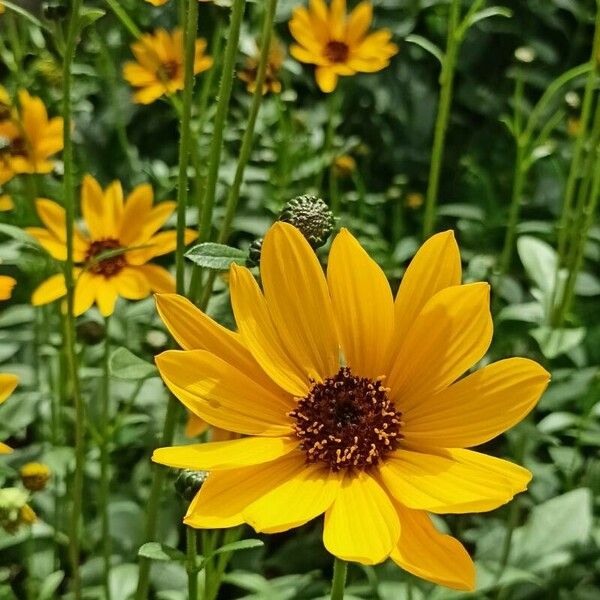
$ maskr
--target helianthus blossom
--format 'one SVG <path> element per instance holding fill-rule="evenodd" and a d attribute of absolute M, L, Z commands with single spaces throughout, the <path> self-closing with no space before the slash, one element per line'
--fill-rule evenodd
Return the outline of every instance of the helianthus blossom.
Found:
<path fill-rule="evenodd" d="M 184 522 L 194 528 L 224 528 L 246 523 L 263 533 L 287 531 L 325 513 L 323 541 L 329 553 L 346 560 L 372 565 L 389 558 L 411 573 L 449 587 L 466 590 L 474 589 L 474 564 L 459 541 L 437 531 L 428 514 L 486 512 L 504 504 L 526 488 L 532 474 L 516 464 L 467 449 L 490 440 L 519 422 L 534 406 L 548 383 L 549 373 L 530 359 L 512 358 L 487 365 L 462 379 L 458 379 L 485 355 L 492 337 L 488 283 L 461 284 L 461 260 L 452 232 L 439 233 L 424 244 L 407 269 L 394 301 L 386 275 L 344 228 L 332 242 L 326 276 L 306 239 L 291 225 L 277 222 L 264 237 L 260 262 L 261 290 L 249 269 L 233 265 L 230 274 L 231 299 L 238 332 L 221 327 L 180 295 L 157 295 L 158 312 L 182 350 L 162 352 L 155 361 L 168 388 L 191 411 L 213 425 L 247 436 L 237 440 L 157 449 L 152 460 L 173 467 L 210 471 L 209 477 L 189 506 Z"/>
<path fill-rule="evenodd" d="M 123 72 L 124 78 L 137 90 L 134 94 L 134 102 L 142 104 L 150 104 L 165 94 L 172 94 L 183 89 L 184 85 L 184 55 L 183 32 L 179 27 L 170 33 L 164 29 L 158 29 L 152 34 L 145 34 L 131 46 L 137 62 L 128 62 L 124 65 Z M 195 46 L 194 75 L 211 68 L 213 62 L 212 58 L 205 55 L 206 43 L 205 39 L 197 39 Z"/>
<path fill-rule="evenodd" d="M 19 109 L 7 107 L 5 90 L 1 90 L 0 99 L 0 185 L 19 174 L 42 174 L 51 172 L 54 167 L 54 161 L 50 158 L 63 148 L 63 117 L 48 118 L 46 107 L 41 99 L 30 95 L 25 89 L 19 92 Z"/>
<path fill-rule="evenodd" d="M 273 38 L 269 50 L 265 80 L 263 86 L 263 94 L 270 93 L 280 93 L 282 88 L 279 78 L 279 73 L 283 65 L 285 54 L 284 49 L 279 39 Z M 246 58 L 243 68 L 238 73 L 239 78 L 246 83 L 246 88 L 249 93 L 254 93 L 256 86 L 256 81 L 258 70 L 260 51 L 255 43 L 254 53 Z"/>
<path fill-rule="evenodd" d="M 11 374 L 0 374 L 0 404 L 2 404 L 12 393 L 18 385 L 18 376 Z M 0 454 L 4 454 L 12 452 L 11 448 L 4 443 L 0 442 Z"/>
<path fill-rule="evenodd" d="M 175 251 L 177 233 L 173 230 L 158 232 L 175 211 L 176 203 L 169 200 L 153 206 L 153 190 L 149 184 L 138 185 L 125 200 L 120 182 L 116 181 L 103 190 L 93 176 L 85 175 L 81 191 L 81 207 L 85 230 L 75 227 L 73 251 L 76 265 L 75 315 L 80 315 L 89 309 L 95 301 L 104 317 L 112 314 L 118 296 L 132 300 L 142 299 L 154 292 L 169 292 L 175 289 L 174 278 L 165 268 L 149 262 L 152 258 Z M 67 257 L 65 210 L 59 204 L 47 199 L 38 199 L 35 204 L 38 215 L 45 227 L 30 227 L 26 229 L 56 260 L 65 261 Z M 46 304 L 64 296 L 66 292 L 64 274 L 52 275 L 34 291 L 31 302 L 35 305 Z M 193 230 L 185 230 L 185 244 L 189 243 L 197 236 Z"/>
<path fill-rule="evenodd" d="M 333 0 L 328 8 L 323 0 L 310 0 L 310 9 L 301 6 L 295 8 L 289 26 L 292 35 L 297 43 L 290 47 L 290 54 L 300 62 L 316 65 L 315 75 L 318 86 L 323 92 L 330 93 L 336 88 L 338 77 L 353 75 L 360 72 L 370 73 L 379 71 L 387 67 L 391 58 L 398 52 L 398 48 L 391 40 L 392 35 L 389 30 L 383 29 L 367 34 L 372 22 L 373 10 L 371 2 L 363 1 L 347 16 L 346 0 Z"/>
<path fill-rule="evenodd" d="M 11 298 L 12 292 L 16 284 L 17 283 L 15 279 L 9 276 L 0 275 L 0 300 L 7 300 Z"/>

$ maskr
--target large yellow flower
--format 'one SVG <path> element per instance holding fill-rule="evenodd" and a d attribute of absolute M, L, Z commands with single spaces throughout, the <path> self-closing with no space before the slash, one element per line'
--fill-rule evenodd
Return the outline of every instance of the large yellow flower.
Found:
<path fill-rule="evenodd" d="M 325 512 L 323 543 L 338 558 L 375 565 L 389 557 L 410 572 L 443 585 L 466 590 L 474 588 L 474 566 L 459 541 L 436 531 L 427 513 L 460 513 L 488 511 L 504 504 L 526 488 L 532 475 L 519 465 L 466 449 L 488 441 L 520 421 L 533 407 L 548 383 L 549 374 L 535 362 L 521 357 L 495 362 L 462 379 L 458 379 L 485 355 L 493 335 L 487 283 L 461 284 L 460 254 L 451 231 L 433 236 L 419 251 L 406 272 L 394 302 L 386 276 L 346 229 L 333 240 L 326 278 L 314 252 L 297 229 L 279 222 L 265 235 L 261 258 L 262 292 L 249 270 L 234 265 L 230 273 L 231 297 L 238 333 L 224 329 L 179 295 L 158 295 L 158 312 L 184 351 L 167 351 L 155 359 L 165 383 L 187 408 L 213 425 L 248 436 L 239 440 L 157 449 L 152 460 L 171 466 L 212 472 L 189 507 L 184 523 L 197 528 L 225 528 L 246 522 L 259 532 L 280 532 L 301 525 Z"/>
<path fill-rule="evenodd" d="M 310 0 L 310 9 L 295 7 L 289 26 L 290 30 L 297 43 L 292 45 L 290 49 L 291 55 L 301 62 L 316 65 L 316 80 L 319 87 L 323 92 L 332 92 L 337 84 L 338 76 L 347 76 L 362 72 L 368 73 L 380 71 L 388 65 L 391 57 L 398 52 L 397 46 L 390 41 L 392 34 L 388 29 L 382 29 L 367 35 L 372 19 L 372 3 L 364 0 L 347 16 L 345 0 L 332 0 L 329 9 L 323 0 Z"/>
<path fill-rule="evenodd" d="M 83 314 L 95 301 L 104 317 L 112 314 L 118 296 L 133 300 L 145 298 L 152 292 L 174 292 L 174 279 L 165 268 L 149 263 L 152 258 L 172 252 L 176 246 L 176 231 L 157 232 L 175 211 L 176 203 L 169 201 L 153 206 L 153 190 L 149 184 L 138 185 L 125 200 L 120 182 L 116 181 L 103 190 L 94 178 L 87 174 L 83 181 L 81 196 L 82 215 L 87 231 L 76 228 L 74 232 L 74 260 L 79 266 L 76 270 L 75 314 Z M 37 213 L 46 228 L 30 227 L 26 229 L 55 259 L 65 261 L 67 256 L 65 211 L 60 205 L 48 199 L 37 199 L 36 204 Z M 33 293 L 32 301 L 33 305 L 43 305 L 66 295 L 64 274 L 56 274 L 41 284 Z M 193 230 L 185 230 L 185 244 L 190 242 L 197 236 Z"/>
<path fill-rule="evenodd" d="M 19 381 L 17 376 L 10 374 L 0 374 L 0 404 L 2 404 L 12 393 L 17 386 Z M 4 443 L 0 442 L 0 454 L 4 454 L 12 452 L 12 449 Z"/>
<path fill-rule="evenodd" d="M 125 78 L 133 87 L 138 88 L 134 95 L 134 101 L 143 104 L 150 104 L 165 94 L 172 94 L 184 88 L 184 64 L 183 31 L 179 28 L 170 33 L 163 29 L 156 30 L 154 34 L 146 34 L 130 46 L 138 62 L 129 62 L 124 65 L 123 74 Z M 212 67 L 213 59 L 205 55 L 206 43 L 205 39 L 196 39 L 194 71 L 195 75 Z"/>
<path fill-rule="evenodd" d="M 56 117 L 49 119 L 45 105 L 40 98 L 30 96 L 26 90 L 20 90 L 19 95 L 20 110 L 10 110 L 6 116 L 6 106 L 3 100 L 3 94 L 0 94 L 0 112 L 5 113 L 5 118 L 0 120 L 0 184 L 4 183 L 16 175 L 26 173 L 30 174 L 51 172 L 54 167 L 54 161 L 50 160 L 51 156 L 63 149 L 63 117 Z"/>

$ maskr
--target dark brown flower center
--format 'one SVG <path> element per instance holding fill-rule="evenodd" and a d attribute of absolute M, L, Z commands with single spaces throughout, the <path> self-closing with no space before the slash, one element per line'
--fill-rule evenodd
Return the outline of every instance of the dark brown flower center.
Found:
<path fill-rule="evenodd" d="M 87 268 L 91 273 L 109 278 L 117 274 L 126 266 L 127 262 L 124 254 L 116 254 L 113 256 L 109 255 L 100 259 L 99 257 L 112 251 L 122 250 L 122 248 L 118 240 L 111 238 L 99 240 L 91 242 L 86 255 Z"/>
<path fill-rule="evenodd" d="M 325 380 L 321 383 L 314 383 L 308 395 L 298 401 L 297 407 L 288 414 L 295 420 L 294 430 L 301 442 L 300 447 L 306 454 L 308 463 L 325 462 L 333 472 L 345 469 L 366 469 L 375 465 L 386 455 L 397 449 L 401 438 L 401 413 L 397 411 L 388 396 L 388 389 L 383 386 L 383 378 L 371 379 L 353 375 L 350 369 L 343 367 L 336 375 Z"/>
<path fill-rule="evenodd" d="M 176 61 L 168 61 L 161 66 L 161 69 L 165 77 L 170 80 L 175 79 L 180 68 L 180 64 Z"/>
<path fill-rule="evenodd" d="M 332 40 L 327 43 L 324 51 L 325 57 L 329 60 L 334 63 L 343 63 L 347 61 L 349 57 L 349 47 L 346 43 L 339 41 Z"/>

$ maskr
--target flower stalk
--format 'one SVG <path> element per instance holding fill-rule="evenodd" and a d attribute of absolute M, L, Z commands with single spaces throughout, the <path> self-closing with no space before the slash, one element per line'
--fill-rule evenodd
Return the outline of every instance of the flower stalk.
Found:
<path fill-rule="evenodd" d="M 198 579 L 197 556 L 197 531 L 190 527 L 186 527 L 186 552 L 187 560 L 186 567 L 188 579 L 188 600 L 198 600 Z"/>
<path fill-rule="evenodd" d="M 348 563 L 336 557 L 335 558 L 334 563 L 331 594 L 329 599 L 333 600 L 343 600 L 346 580 Z"/>

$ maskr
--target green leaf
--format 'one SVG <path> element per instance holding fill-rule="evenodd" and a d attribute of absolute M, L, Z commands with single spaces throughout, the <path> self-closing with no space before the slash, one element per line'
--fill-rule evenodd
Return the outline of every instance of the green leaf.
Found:
<path fill-rule="evenodd" d="M 506 18 L 512 18 L 513 12 L 509 8 L 498 6 L 493 6 L 481 10 L 476 13 L 470 18 L 468 22 L 467 27 L 468 28 L 479 22 L 495 16 L 500 16 Z"/>
<path fill-rule="evenodd" d="M 111 375 L 120 379 L 133 380 L 143 379 L 158 375 L 156 367 L 150 363 L 145 361 L 131 353 L 128 349 L 121 347 L 113 351 L 109 360 L 109 368 Z"/>
<path fill-rule="evenodd" d="M 38 595 L 38 600 L 50 600 L 55 597 L 56 591 L 60 585 L 65 575 L 64 571 L 60 570 L 52 573 L 47 576 L 42 583 L 39 590 Z"/>
<path fill-rule="evenodd" d="M 432 42 L 425 38 L 419 35 L 413 34 L 409 34 L 405 39 L 405 41 L 416 45 L 420 47 L 427 52 L 436 58 L 441 65 L 443 65 L 444 57 L 442 50 Z"/>
<path fill-rule="evenodd" d="M 186 561 L 186 555 L 177 549 L 157 542 L 148 542 L 141 546 L 138 552 L 138 555 L 152 560 L 184 562 Z"/>
<path fill-rule="evenodd" d="M 23 229 L 19 227 L 3 223 L 0 223 L 0 233 L 15 240 L 27 245 L 34 246 L 39 248 L 40 247 L 36 239 L 30 235 Z"/>
<path fill-rule="evenodd" d="M 189 250 L 184 256 L 200 267 L 223 271 L 228 269 L 233 263 L 241 265 L 245 264 L 247 257 L 247 252 L 226 245 L 208 242 L 196 245 Z"/>
<path fill-rule="evenodd" d="M 250 549 L 264 546 L 264 542 L 260 540 L 256 539 L 247 539 L 234 542 L 230 543 L 223 546 L 214 551 L 212 555 L 214 555 L 242 550 Z"/>
<path fill-rule="evenodd" d="M 529 277 L 542 292 L 551 292 L 554 288 L 556 273 L 556 253 L 550 245 L 539 239 L 531 236 L 523 235 L 517 240 L 517 250 L 521 261 Z"/>
<path fill-rule="evenodd" d="M 542 433 L 550 434 L 565 430 L 579 423 L 580 417 L 572 413 L 567 412 L 557 411 L 548 415 L 539 422 L 537 426 Z"/>
<path fill-rule="evenodd" d="M 79 29 L 82 30 L 95 22 L 106 14 L 106 11 L 96 8 L 83 7 L 80 11 Z"/>
<path fill-rule="evenodd" d="M 568 352 L 580 344 L 584 339 L 586 332 L 586 328 L 560 329 L 554 329 L 544 326 L 535 329 L 530 332 L 539 345 L 545 357 L 551 359 Z"/>

